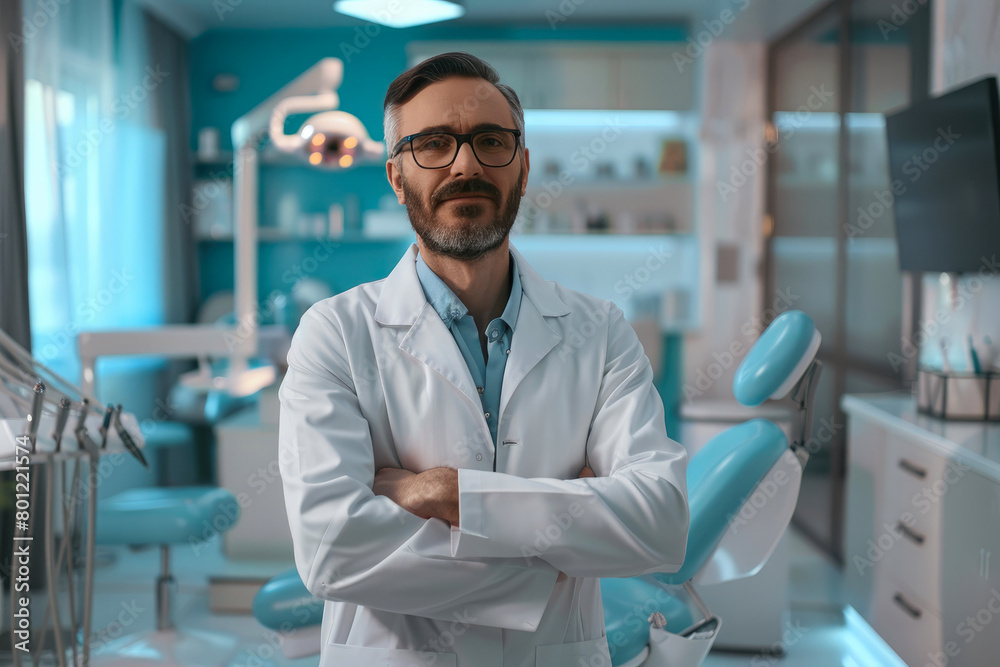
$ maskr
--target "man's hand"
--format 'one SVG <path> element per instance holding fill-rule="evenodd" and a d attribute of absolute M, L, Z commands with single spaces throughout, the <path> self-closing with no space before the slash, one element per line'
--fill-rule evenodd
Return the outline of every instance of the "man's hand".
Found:
<path fill-rule="evenodd" d="M 427 519 L 434 517 L 443 519 L 455 527 L 459 526 L 458 470 L 446 467 L 433 468 L 418 474 L 402 469 L 386 467 L 377 471 L 374 479 L 373 488 L 375 495 L 386 496 L 402 508 L 422 518 Z M 580 472 L 579 478 L 595 477 L 594 472 L 586 465 Z M 566 574 L 560 573 L 558 581 L 565 580 Z"/>
<path fill-rule="evenodd" d="M 401 507 L 425 520 L 434 517 L 440 518 L 457 527 L 459 523 L 458 475 L 457 469 L 443 467 L 431 469 L 418 474 L 406 470 L 386 467 L 377 471 L 373 486 L 374 494 L 388 497 Z"/>

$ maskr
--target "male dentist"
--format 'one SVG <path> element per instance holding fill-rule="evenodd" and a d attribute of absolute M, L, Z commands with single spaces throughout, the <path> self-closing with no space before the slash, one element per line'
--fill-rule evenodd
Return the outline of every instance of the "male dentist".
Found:
<path fill-rule="evenodd" d="M 688 522 L 685 450 L 665 434 L 663 402 L 652 384 L 653 372 L 634 331 L 615 305 L 544 280 L 509 243 L 509 233 L 527 184 L 529 164 L 521 102 L 490 65 L 466 53 L 436 55 L 399 75 L 389 87 L 384 103 L 387 177 L 419 238 L 385 279 L 361 285 L 316 304 L 301 319 L 288 354 L 288 370 L 280 388 L 279 462 L 298 572 L 311 592 L 324 600 L 321 666 L 561 667 L 611 664 L 598 578 L 678 571 L 685 557 Z"/>

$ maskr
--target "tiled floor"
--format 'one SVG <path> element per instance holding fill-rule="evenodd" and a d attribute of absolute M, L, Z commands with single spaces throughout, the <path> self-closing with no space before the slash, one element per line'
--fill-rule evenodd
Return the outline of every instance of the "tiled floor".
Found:
<path fill-rule="evenodd" d="M 851 610 L 844 611 L 841 601 L 840 571 L 808 542 L 793 532 L 790 536 L 790 622 L 797 630 L 786 645 L 785 657 L 778 658 L 763 654 L 713 652 L 704 664 L 709 667 L 781 665 L 785 667 L 905 667 Z M 318 665 L 318 656 L 289 660 L 274 649 L 275 637 L 249 615 L 211 614 L 208 609 L 207 579 L 210 574 L 249 575 L 280 571 L 290 564 L 232 562 L 226 560 L 221 554 L 220 544 L 216 539 L 198 548 L 181 546 L 173 549 L 172 567 L 179 584 L 174 616 L 182 628 L 224 632 L 240 637 L 232 667 L 304 667 Z M 120 633 L 119 622 L 129 632 L 153 628 L 154 623 L 153 584 L 158 568 L 158 553 L 154 551 L 133 552 L 117 548 L 115 562 L 96 571 L 94 632 Z"/>

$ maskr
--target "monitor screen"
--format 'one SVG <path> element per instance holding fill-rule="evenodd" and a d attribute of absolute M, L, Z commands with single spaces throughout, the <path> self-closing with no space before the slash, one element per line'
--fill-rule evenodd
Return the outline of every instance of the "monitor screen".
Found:
<path fill-rule="evenodd" d="M 900 267 L 904 271 L 942 272 L 973 272 L 988 264 L 994 254 L 1000 256 L 1000 177 L 998 173 L 998 98 L 996 77 L 989 77 L 933 99 L 919 102 L 900 112 L 886 116 L 890 179 L 895 198 L 894 208 Z"/>

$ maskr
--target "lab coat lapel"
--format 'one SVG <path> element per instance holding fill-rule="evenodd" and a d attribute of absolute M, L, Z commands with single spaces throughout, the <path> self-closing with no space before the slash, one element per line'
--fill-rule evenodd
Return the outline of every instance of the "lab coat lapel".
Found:
<path fill-rule="evenodd" d="M 381 293 L 374 317 L 378 323 L 389 326 L 409 326 L 410 330 L 400 341 L 399 348 L 433 370 L 467 396 L 478 413 L 481 403 L 470 371 L 454 338 L 431 304 L 427 301 L 416 272 L 415 263 L 418 247 L 414 242 L 385 281 Z"/>
<path fill-rule="evenodd" d="M 545 318 L 565 315 L 570 312 L 567 306 L 558 296 L 553 287 L 536 272 L 511 244 L 510 249 L 515 258 L 522 286 L 522 300 L 512 339 L 510 356 L 505 367 L 501 392 L 500 415 L 504 415 L 506 407 L 518 386 L 527 375 L 562 339 L 562 335 L 547 322 Z"/>
<path fill-rule="evenodd" d="M 521 305 L 512 339 L 510 355 L 504 371 L 501 393 L 500 410 L 501 418 L 505 413 L 506 407 L 518 386 L 528 373 L 534 367 L 562 340 L 562 336 L 550 327 L 529 298 L 522 298 Z"/>
<path fill-rule="evenodd" d="M 432 306 L 425 302 L 425 306 L 420 312 L 410 330 L 400 343 L 400 348 L 435 371 L 469 398 L 476 412 L 481 412 L 481 402 L 468 366 L 453 336 Z"/>

